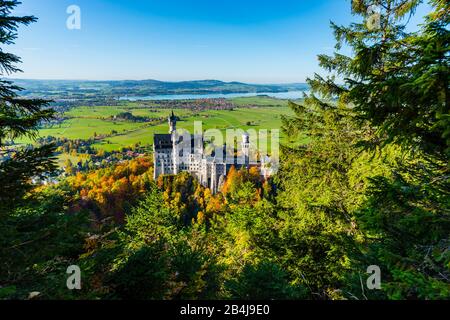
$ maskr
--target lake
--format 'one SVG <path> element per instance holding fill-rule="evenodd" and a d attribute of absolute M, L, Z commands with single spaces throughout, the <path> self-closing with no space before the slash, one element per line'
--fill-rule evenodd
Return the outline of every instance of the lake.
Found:
<path fill-rule="evenodd" d="M 133 101 L 146 100 L 185 100 L 208 99 L 230 98 L 247 97 L 253 97 L 261 95 L 268 96 L 279 99 L 285 99 L 294 100 L 302 98 L 304 93 L 308 93 L 308 91 L 299 91 L 279 92 L 275 93 L 271 92 L 245 93 L 209 94 L 180 94 L 158 95 L 138 97 L 139 96 L 130 96 L 120 97 L 119 100 Z"/>

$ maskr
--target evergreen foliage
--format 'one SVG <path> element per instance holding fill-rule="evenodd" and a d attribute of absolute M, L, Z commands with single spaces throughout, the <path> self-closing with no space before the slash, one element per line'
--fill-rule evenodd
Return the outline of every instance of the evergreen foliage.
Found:
<path fill-rule="evenodd" d="M 0 210 L 6 210 L 17 203 L 31 187 L 29 183 L 30 179 L 52 171 L 55 167 L 52 156 L 54 148 L 50 144 L 35 148 L 8 148 L 6 144 L 7 140 L 13 140 L 24 136 L 35 137 L 40 123 L 52 118 L 54 111 L 46 107 L 48 101 L 33 99 L 23 99 L 18 97 L 21 88 L 14 85 L 12 81 L 6 80 L 0 80 L 0 180 L 2 184 L 0 191 Z M 20 25 L 27 25 L 37 20 L 32 16 L 13 16 L 12 11 L 20 3 L 15 0 L 0 2 L 0 49 L 0 73 L 2 77 L 21 71 L 16 65 L 22 61 L 19 57 L 11 53 L 5 51 L 5 46 L 13 44 L 17 36 L 17 30 Z"/>
<path fill-rule="evenodd" d="M 405 22 L 420 2 L 416 0 L 380 0 L 380 24 L 375 28 L 367 22 L 369 1 L 355 0 L 352 4 L 353 13 L 365 20 L 348 26 L 331 25 L 337 41 L 334 56 L 320 55 L 319 62 L 330 76 L 315 75 L 309 82 L 313 92 L 300 104 L 290 103 L 294 116 L 283 118 L 283 128 L 292 140 L 309 142 L 283 146 L 280 172 L 264 182 L 256 168 L 231 168 L 220 193 L 213 194 L 188 173 L 151 179 L 152 162 L 145 157 L 83 174 L 79 173 L 54 186 L 31 188 L 30 178 L 51 170 L 52 146 L 8 150 L 4 140 L 34 134 L 39 123 L 52 115 L 43 101 L 18 99 L 13 83 L 0 81 L 0 148 L 5 155 L 0 162 L 1 191 L 0 240 L 0 299 L 26 299 L 30 292 L 38 291 L 40 298 L 73 299 L 444 299 L 450 298 L 449 95 L 449 2 L 441 0 L 431 0 L 433 9 L 418 32 L 406 33 Z M 10 13 L 18 1 L 1 1 L 0 43 L 7 44 L 14 40 L 17 26 L 35 21 L 33 17 L 11 17 Z M 65 269 L 74 263 L 83 269 L 83 289 L 72 293 L 65 288 Z M 377 265 L 381 270 L 381 290 L 366 289 L 367 267 Z M 0 56 L 0 71 L 12 73 L 19 58 L 3 52 Z M 351 55 L 343 55 L 341 48 L 350 47 Z"/>

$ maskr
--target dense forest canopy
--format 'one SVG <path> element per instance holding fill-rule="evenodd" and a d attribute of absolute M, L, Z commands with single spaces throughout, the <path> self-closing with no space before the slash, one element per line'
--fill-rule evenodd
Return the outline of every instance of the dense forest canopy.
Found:
<path fill-rule="evenodd" d="M 256 168 L 233 167 L 219 193 L 213 194 L 188 173 L 152 178 L 153 164 L 150 154 L 104 168 L 74 173 L 56 185 L 37 186 L 30 183 L 31 178 L 53 169 L 52 146 L 12 150 L 1 144 L 9 136 L 34 135 L 37 123 L 52 118 L 45 101 L 18 99 L 18 87 L 7 80 L 0 83 L 0 182 L 0 299 L 26 299 L 30 297 L 50 299 L 450 299 L 449 73 L 450 5 L 446 0 L 431 0 L 432 9 L 417 32 L 406 32 L 405 22 L 419 4 L 419 0 L 379 0 L 379 25 L 375 28 L 366 21 L 372 17 L 368 1 L 352 1 L 352 12 L 361 22 L 345 26 L 330 24 L 336 39 L 336 52 L 332 55 L 319 55 L 319 64 L 330 76 L 315 75 L 307 81 L 313 91 L 300 103 L 289 103 L 295 115 L 283 117 L 283 129 L 292 140 L 309 141 L 292 146 L 283 146 L 280 171 L 269 179 L 262 179 Z M 3 75 L 13 72 L 21 59 L 4 51 L 4 47 L 14 41 L 18 25 L 34 22 L 35 17 L 15 17 L 11 13 L 18 1 L 2 1 L 0 5 L 0 41 L 2 45 L 0 68 Z M 69 265 L 79 265 L 83 273 L 82 290 L 67 290 L 66 270 Z M 368 266 L 378 266 L 381 271 L 381 288 L 373 291 L 365 286 Z M 350 47 L 352 54 L 348 56 L 340 51 L 343 46 Z"/>

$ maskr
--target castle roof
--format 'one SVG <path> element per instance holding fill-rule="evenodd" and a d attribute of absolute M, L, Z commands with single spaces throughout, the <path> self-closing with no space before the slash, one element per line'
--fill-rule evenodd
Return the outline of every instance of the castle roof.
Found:
<path fill-rule="evenodd" d="M 156 150 L 171 149 L 173 148 L 172 135 L 170 134 L 155 134 L 154 137 L 154 145 Z M 201 135 L 190 135 L 190 138 L 191 150 L 194 151 L 196 141 L 199 144 L 197 147 L 201 148 L 203 144 L 203 136 Z M 177 145 L 181 145 L 183 144 L 182 137 L 181 135 L 177 141 Z"/>
<path fill-rule="evenodd" d="M 169 117 L 170 120 L 172 121 L 176 121 L 177 119 L 177 117 L 175 115 L 173 109 L 172 112 L 170 116 Z"/>
<path fill-rule="evenodd" d="M 156 150 L 167 149 L 172 149 L 172 138 L 171 134 L 155 134 L 154 137 L 154 145 Z"/>

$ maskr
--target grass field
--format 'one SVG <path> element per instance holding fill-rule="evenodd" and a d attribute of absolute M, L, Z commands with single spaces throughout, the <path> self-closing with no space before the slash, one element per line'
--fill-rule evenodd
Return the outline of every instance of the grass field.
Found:
<path fill-rule="evenodd" d="M 287 107 L 288 105 L 288 100 L 285 100 L 277 99 L 265 96 L 259 96 L 255 97 L 244 97 L 234 98 L 230 100 L 237 106 L 241 107 L 252 106 L 252 105 L 257 106 L 283 107 Z"/>
<path fill-rule="evenodd" d="M 114 130 L 118 132 L 126 132 L 140 126 L 144 126 L 142 123 L 122 122 L 115 122 L 92 118 L 73 118 L 63 122 L 61 125 L 57 125 L 51 128 L 41 129 L 39 133 L 42 136 L 46 136 L 63 137 L 71 139 L 87 139 L 96 135 L 110 134 Z"/>
<path fill-rule="evenodd" d="M 167 115 L 167 110 L 158 109 L 154 109 L 149 107 L 141 106 L 136 103 L 131 103 L 126 106 L 103 106 L 89 107 L 83 106 L 72 109 L 64 114 L 68 117 L 79 118 L 85 118 L 104 119 L 112 117 L 124 112 L 131 112 L 135 116 L 155 118 Z M 185 109 L 175 109 L 174 111 L 178 114 L 182 116 L 190 113 L 190 111 Z"/>
<path fill-rule="evenodd" d="M 274 108 L 264 107 L 260 108 L 239 108 L 232 111 L 226 110 L 222 110 L 218 111 L 212 110 L 200 113 L 198 116 L 190 116 L 186 115 L 177 123 L 177 127 L 181 129 L 185 129 L 192 133 L 194 130 L 194 121 L 201 121 L 203 130 L 214 129 L 219 129 L 224 135 L 227 129 L 239 129 L 246 130 L 253 129 L 257 131 L 264 129 L 270 130 L 275 129 L 280 129 L 281 123 L 281 114 L 289 115 L 292 112 L 286 107 L 278 107 Z M 154 134 L 159 133 L 168 133 L 168 123 L 162 124 L 143 128 L 123 133 L 106 139 L 101 143 L 94 145 L 94 147 L 108 151 L 114 150 L 137 143 L 148 144 L 152 143 Z M 251 126 L 246 123 L 251 121 Z"/>
<path fill-rule="evenodd" d="M 130 112 L 135 116 L 143 116 L 151 118 L 167 117 L 171 111 L 167 109 L 157 109 L 143 106 L 138 103 L 129 103 L 123 106 L 78 107 L 66 112 L 64 116 L 70 118 L 59 125 L 43 129 L 38 132 L 41 137 L 52 136 L 73 139 L 87 139 L 97 135 L 109 135 L 94 145 L 95 148 L 107 151 L 118 150 L 138 143 L 145 144 L 152 144 L 154 133 L 168 133 L 168 126 L 167 122 L 155 125 L 148 123 L 120 121 L 112 121 L 111 117 L 123 112 Z M 186 109 L 174 109 L 175 114 L 182 119 L 178 123 L 177 127 L 193 132 L 195 121 L 202 121 L 203 130 L 217 129 L 224 133 L 229 129 L 255 130 L 257 132 L 262 129 L 281 129 L 281 115 L 292 115 L 292 111 L 287 105 L 287 101 L 265 97 L 233 98 L 233 103 L 238 107 L 233 110 L 211 110 L 199 112 Z M 281 143 L 286 142 L 288 137 L 281 135 Z M 30 141 L 19 141 L 24 144 Z M 269 143 L 270 150 L 270 137 L 268 137 Z M 116 132 L 111 135 L 112 130 Z"/>

